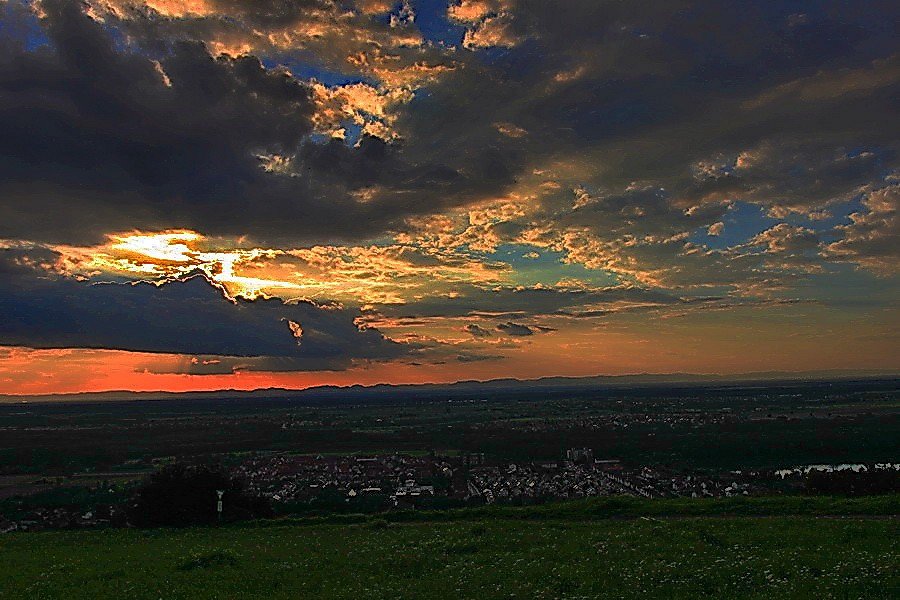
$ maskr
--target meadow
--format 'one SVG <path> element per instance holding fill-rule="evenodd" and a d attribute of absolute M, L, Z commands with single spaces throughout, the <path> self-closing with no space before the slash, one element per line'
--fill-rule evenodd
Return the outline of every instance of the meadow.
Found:
<path fill-rule="evenodd" d="M 852 500 L 796 499 L 779 504 L 753 500 L 705 502 L 647 502 L 631 499 L 607 499 L 558 504 L 528 509 L 511 508 L 266 521 L 213 528 L 139 530 L 119 529 L 6 534 L 0 538 L 0 599 L 68 599 L 375 598 L 861 598 L 883 599 L 900 596 L 900 522 L 896 517 L 897 497 Z"/>

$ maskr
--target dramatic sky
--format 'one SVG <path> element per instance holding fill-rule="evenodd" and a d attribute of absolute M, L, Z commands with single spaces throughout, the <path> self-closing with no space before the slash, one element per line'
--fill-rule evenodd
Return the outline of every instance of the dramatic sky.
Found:
<path fill-rule="evenodd" d="M 0 0 L 0 393 L 51 393 L 114 389 L 179 390 L 660 372 L 731 373 L 769 370 L 900 369 L 900 224 L 900 5 L 895 1 L 779 1 L 435 0 Z"/>

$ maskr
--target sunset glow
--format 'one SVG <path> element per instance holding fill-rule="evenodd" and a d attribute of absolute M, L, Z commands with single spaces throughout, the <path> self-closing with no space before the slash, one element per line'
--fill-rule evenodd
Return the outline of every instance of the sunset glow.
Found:
<path fill-rule="evenodd" d="M 724 11 L 700 11 L 707 26 L 697 26 L 691 11 L 575 3 L 569 12 L 517 1 L 263 3 L 154 0 L 10 0 L 0 3 L 5 53 L 0 182 L 0 394 L 46 394 L 112 390 L 216 390 L 637 373 L 852 370 L 890 372 L 900 370 L 898 289 L 900 170 L 896 102 L 900 73 L 896 41 L 868 8 L 835 21 L 829 9 L 758 8 L 738 24 Z"/>

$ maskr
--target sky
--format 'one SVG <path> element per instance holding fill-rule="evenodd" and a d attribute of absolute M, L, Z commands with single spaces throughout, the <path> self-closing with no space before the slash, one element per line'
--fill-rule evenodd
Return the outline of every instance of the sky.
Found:
<path fill-rule="evenodd" d="M 896 2 L 508 0 L 0 0 L 0 394 L 49 394 L 112 390 L 215 390 L 640 373 L 736 373 L 838 369 L 900 371 L 900 227 L 896 211 L 900 197 L 900 6 Z"/>

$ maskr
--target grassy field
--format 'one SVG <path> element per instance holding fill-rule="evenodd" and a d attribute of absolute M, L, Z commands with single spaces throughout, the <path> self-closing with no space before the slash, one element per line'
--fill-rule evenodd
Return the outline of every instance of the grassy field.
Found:
<path fill-rule="evenodd" d="M 790 504 L 761 501 L 675 503 L 607 500 L 570 503 L 532 509 L 492 509 L 349 518 L 272 521 L 215 528 L 172 530 L 113 530 L 18 533 L 0 536 L 0 599 L 81 598 L 199 599 L 264 598 L 647 598 L 900 598 L 900 521 L 889 516 L 811 516 L 818 514 L 889 513 L 897 498 L 859 500 L 799 499 Z M 597 515 L 635 515 L 651 506 L 657 516 L 602 519 Z M 779 514 L 786 516 L 729 516 Z"/>

